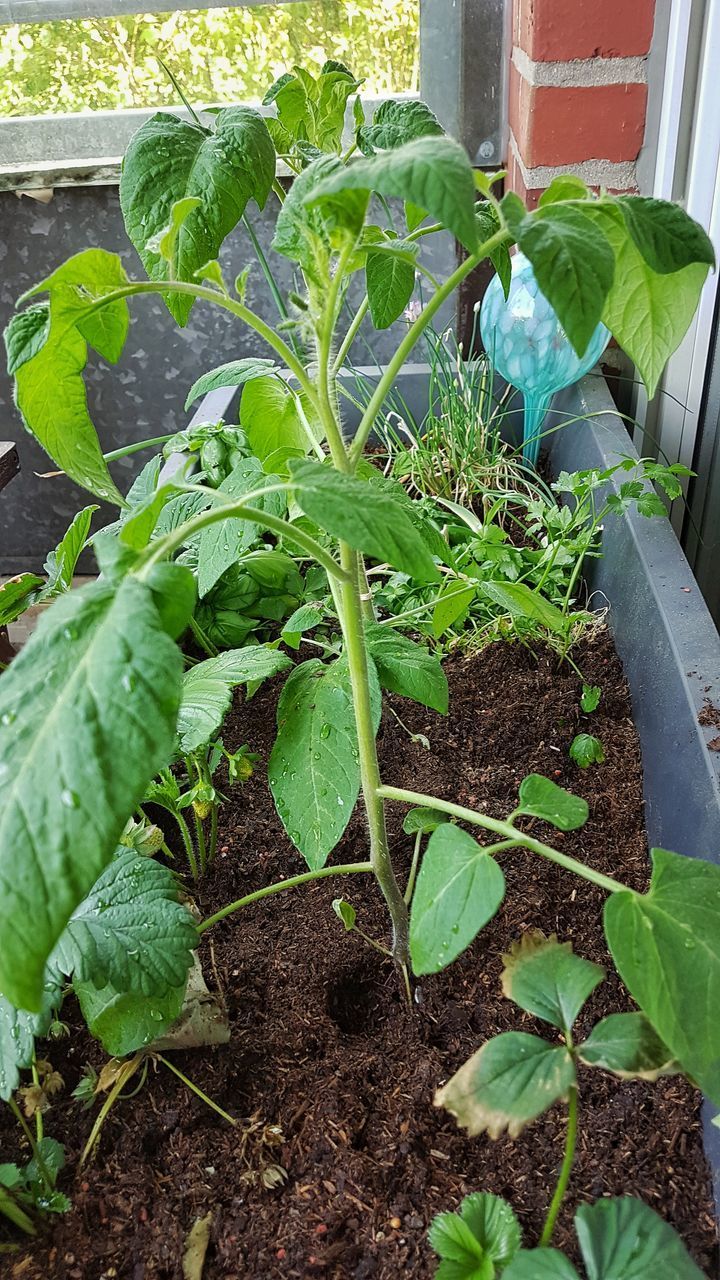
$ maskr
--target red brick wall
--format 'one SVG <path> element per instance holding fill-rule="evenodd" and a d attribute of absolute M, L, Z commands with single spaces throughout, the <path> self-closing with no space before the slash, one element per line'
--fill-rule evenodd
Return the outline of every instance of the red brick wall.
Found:
<path fill-rule="evenodd" d="M 509 82 L 509 185 L 532 205 L 557 173 L 578 172 L 590 185 L 625 191 L 636 191 L 635 163 L 643 142 L 647 99 L 646 57 L 652 41 L 655 0 L 514 0 L 512 55 Z"/>

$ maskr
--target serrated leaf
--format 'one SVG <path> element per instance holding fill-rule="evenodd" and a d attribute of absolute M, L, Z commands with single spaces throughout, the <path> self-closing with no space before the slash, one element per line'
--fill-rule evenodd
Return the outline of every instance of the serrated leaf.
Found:
<path fill-rule="evenodd" d="M 33 296 L 47 291 L 56 300 L 58 314 L 64 323 L 73 323 L 88 344 L 100 355 L 111 363 L 116 363 L 122 354 L 129 326 L 128 306 L 125 298 L 118 298 L 96 309 L 90 306 L 129 282 L 118 255 L 98 248 L 84 250 L 73 255 L 25 296 Z"/>
<path fill-rule="evenodd" d="M 283 687 L 277 710 L 278 734 L 268 763 L 268 779 L 278 813 L 290 838 L 302 854 L 312 871 L 322 867 L 346 828 L 358 798 L 360 786 L 360 772 L 356 726 L 347 661 L 343 657 L 326 665 L 318 659 L 312 659 L 294 668 Z M 371 663 L 369 675 L 374 727 L 377 733 L 381 712 L 381 692 L 374 668 Z"/>
<path fill-rule="evenodd" d="M 519 1251 L 503 1274 L 503 1280 L 580 1280 L 578 1273 L 574 1267 L 563 1254 L 554 1249 L 541 1247 L 536 1249 Z"/>
<path fill-rule="evenodd" d="M 510 953 L 503 956 L 505 967 L 501 976 L 502 993 L 524 1010 L 550 1023 L 566 1033 L 570 1032 L 581 1009 L 592 992 L 605 977 L 605 971 L 599 966 L 573 953 L 571 942 L 560 943 L 554 934 L 547 938 L 541 933 L 530 931 L 522 936 L 520 942 L 512 944 Z"/>
<path fill-rule="evenodd" d="M 185 983 L 163 996 L 150 998 L 133 992 L 117 992 L 110 983 L 99 989 L 89 982 L 76 981 L 73 986 L 90 1033 L 98 1039 L 109 1054 L 116 1057 L 123 1057 L 147 1046 L 169 1029 L 181 1014 L 185 993 Z"/>
<path fill-rule="evenodd" d="M 459 1214 L 449 1212 L 436 1215 L 431 1224 L 428 1235 L 430 1245 L 443 1261 L 435 1276 L 453 1277 L 457 1280 L 493 1280 L 494 1268 L 491 1259 L 486 1259 L 481 1245 L 468 1225 Z"/>
<path fill-rule="evenodd" d="M 30 640 L 0 679 L 0 774 L 3 791 L 0 831 L 0 990 L 17 1005 L 33 1010 L 40 1006 L 45 963 L 71 915 L 110 861 L 128 817 L 140 802 L 150 779 L 172 757 L 183 663 L 178 648 L 163 629 L 150 586 L 128 576 L 116 590 L 103 580 L 62 596 L 42 615 Z"/>
<path fill-rule="evenodd" d="M 324 180 L 345 170 L 345 166 L 334 157 L 324 156 L 315 160 L 295 178 L 277 218 L 272 245 L 275 250 L 300 265 L 308 278 L 319 285 L 327 284 L 330 252 L 348 232 L 355 237 L 361 232 L 368 200 L 364 193 L 352 194 L 345 205 L 340 201 L 332 199 L 321 209 L 309 203 Z"/>
<path fill-rule="evenodd" d="M 232 690 L 240 684 L 260 682 L 292 666 L 291 659 L 279 650 L 260 645 L 249 645 L 246 647 L 227 651 L 198 663 L 187 671 L 183 677 L 182 692 L 177 728 L 180 747 L 183 754 L 194 751 L 210 741 L 219 730 L 232 702 Z"/>
<path fill-rule="evenodd" d="M 600 1199 L 594 1205 L 580 1205 L 575 1217 L 576 1230 L 589 1280 L 672 1280 L 705 1280 L 702 1273 L 692 1260 L 681 1239 L 671 1226 L 640 1200 L 632 1197 Z"/>
<path fill-rule="evenodd" d="M 31 1013 L 15 1007 L 9 1000 L 0 995 L 0 1100 L 7 1101 L 18 1087 L 20 1080 L 20 1071 L 29 1068 L 33 1062 L 35 1038 L 45 1035 L 52 1019 L 52 1011 L 59 1005 L 61 998 L 61 989 L 51 974 L 46 976 L 40 1012 Z"/>
<path fill-rule="evenodd" d="M 605 930 L 615 964 L 626 987 L 685 1072 L 694 1079 L 712 1101 L 720 1105 L 720 866 L 659 849 L 651 850 L 653 868 L 650 889 L 645 896 L 626 890 L 611 894 L 604 909 Z"/>
<path fill-rule="evenodd" d="M 412 699 L 444 715 L 448 710 L 448 683 L 439 658 L 424 647 L 402 635 L 390 627 L 370 622 L 366 628 L 368 648 L 376 666 L 381 686 L 387 690 Z"/>
<path fill-rule="evenodd" d="M 367 293 L 372 321 L 376 329 L 381 330 L 388 328 L 403 312 L 410 301 L 415 287 L 415 266 L 399 254 L 371 251 L 367 255 L 365 272 Z"/>
<path fill-rule="evenodd" d="M 480 242 L 486 242 L 502 227 L 495 206 L 486 201 L 476 206 L 476 218 Z M 490 259 L 498 275 L 506 299 L 509 294 L 512 272 L 512 267 L 508 244 L 502 244 L 490 253 Z"/>
<path fill-rule="evenodd" d="M 715 255 L 712 242 L 700 224 L 688 215 L 681 206 L 672 202 L 641 196 L 620 196 L 614 201 L 620 208 L 635 246 L 653 271 L 662 274 L 674 273 L 693 263 L 702 263 L 715 267 Z"/>
<path fill-rule="evenodd" d="M 109 982 L 117 991 L 131 991 L 147 996 L 162 996 L 185 981 L 198 940 L 197 930 L 189 912 L 178 900 L 177 884 L 170 869 L 129 849 L 119 853 L 101 875 L 88 896 L 73 914 L 50 958 L 49 967 L 81 982 L 88 981 L 100 988 Z"/>
<path fill-rule="evenodd" d="M 201 598 L 207 594 L 222 576 L 258 539 L 262 530 L 262 524 L 239 518 L 220 521 L 203 529 L 198 544 L 198 593 Z M 266 474 L 257 458 L 249 457 L 240 461 L 218 488 L 218 492 L 223 493 L 234 499 L 239 499 L 266 486 L 280 481 L 280 477 Z M 282 516 L 286 507 L 286 498 L 282 492 L 275 492 L 253 500 L 254 507 L 275 516 Z"/>
<path fill-rule="evenodd" d="M 374 154 L 375 149 L 394 149 L 418 138 L 444 135 L 444 130 L 431 110 L 423 101 L 402 99 L 390 99 L 383 102 L 374 112 L 372 124 L 359 129 L 357 133 L 357 142 L 360 149 L 367 156 Z"/>
<path fill-rule="evenodd" d="M 585 800 L 570 793 L 542 775 L 532 774 L 524 778 L 519 789 L 518 813 L 539 818 L 551 824 L 561 831 L 569 831 L 581 828 L 587 820 L 589 811 Z"/>
<path fill-rule="evenodd" d="M 503 872 L 493 857 L 465 832 L 451 823 L 443 823 L 431 834 L 419 873 L 413 897 L 410 925 L 410 948 L 413 970 L 418 975 L 440 972 L 467 948 L 485 924 L 494 916 L 504 897 L 505 883 Z"/>
<path fill-rule="evenodd" d="M 511 1259 L 519 1248 L 521 1236 L 519 1223 L 510 1205 L 501 1197 L 488 1193 L 474 1193 L 465 1197 L 461 1205 L 460 1212 L 462 1219 L 469 1227 L 481 1245 L 485 1255 L 497 1266 L 504 1267 Z"/>
<path fill-rule="evenodd" d="M 486 1131 L 493 1140 L 507 1130 L 510 1137 L 517 1137 L 524 1127 L 560 1099 L 566 1097 L 576 1078 L 573 1061 L 565 1046 L 551 1045 L 536 1036 L 518 1032 L 500 1034 L 481 1047 L 436 1094 L 435 1103 L 450 1111 L 472 1137 Z"/>
<path fill-rule="evenodd" d="M 560 201 L 573 200 L 587 200 L 590 196 L 589 190 L 584 181 L 572 174 L 563 174 L 555 177 L 541 195 L 538 201 L 538 208 Z"/>
<path fill-rule="evenodd" d="M 88 539 L 93 514 L 99 509 L 97 505 L 90 505 L 77 513 L 57 547 L 48 556 L 44 565 L 48 580 L 43 591 L 43 597 L 47 599 L 70 588 L 79 557 Z"/>
<path fill-rule="evenodd" d="M 184 405 L 186 410 L 198 399 L 209 392 L 219 388 L 240 386 L 259 377 L 265 377 L 279 367 L 271 359 L 247 358 L 225 363 L 203 375 L 192 384 Z"/>
<path fill-rule="evenodd" d="M 421 207 L 453 233 L 470 253 L 479 246 L 475 218 L 475 189 L 472 170 L 466 152 L 460 144 L 446 137 L 421 137 L 391 151 L 382 152 L 341 167 L 318 184 L 308 197 L 309 202 L 325 204 L 339 193 L 349 190 L 373 191 L 388 197 L 397 197 Z"/>
<path fill-rule="evenodd" d="M 310 460 L 291 460 L 289 464 L 291 481 L 298 505 L 318 526 L 334 536 L 347 542 L 355 549 L 379 561 L 388 563 L 421 582 L 438 580 L 439 573 L 421 535 L 403 506 L 392 497 L 369 483 L 337 472 L 332 468 Z"/>
<path fill-rule="evenodd" d="M 159 111 L 133 135 L 124 158 L 120 182 L 120 200 L 127 234 L 137 250 L 150 278 L 157 281 L 173 278 L 191 283 L 203 265 L 216 258 L 224 240 L 238 223 L 250 199 L 263 209 L 275 176 L 275 149 L 262 114 L 249 107 L 230 107 L 218 112 L 212 130 Z M 190 211 L 178 230 L 171 265 L 151 243 L 169 225 L 173 204 L 187 197 L 199 197 L 201 204 Z M 166 295 L 165 302 L 180 325 L 187 321 L 194 299 L 183 295 Z"/>
<path fill-rule="evenodd" d="M 578 1054 L 583 1062 L 612 1072 L 622 1078 L 639 1078 L 655 1081 L 660 1075 L 675 1074 L 680 1068 L 643 1013 L 622 1013 L 607 1016 L 595 1025 L 587 1039 L 578 1049 Z"/>
<path fill-rule="evenodd" d="M 441 825 L 449 821 L 448 817 L 436 810 L 423 807 L 417 807 L 408 811 L 403 821 L 403 832 L 408 835 L 420 832 L 430 834 Z"/>

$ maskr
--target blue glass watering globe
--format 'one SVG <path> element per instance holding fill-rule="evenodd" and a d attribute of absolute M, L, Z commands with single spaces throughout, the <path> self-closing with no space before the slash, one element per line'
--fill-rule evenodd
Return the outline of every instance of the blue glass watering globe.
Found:
<path fill-rule="evenodd" d="M 602 323 L 597 326 L 582 358 L 578 356 L 565 334 L 554 310 L 539 288 L 529 260 L 518 251 L 512 259 L 512 272 L 509 295 L 506 301 L 499 278 L 495 275 L 485 294 L 480 311 L 480 330 L 483 343 L 492 365 L 505 380 L 522 392 L 524 401 L 523 459 L 534 466 L 538 457 L 544 419 L 554 394 L 577 381 L 595 365 L 612 335 Z"/>

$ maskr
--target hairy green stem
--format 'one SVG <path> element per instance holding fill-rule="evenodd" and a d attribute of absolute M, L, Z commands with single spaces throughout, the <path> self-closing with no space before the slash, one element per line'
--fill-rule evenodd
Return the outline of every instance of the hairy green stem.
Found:
<path fill-rule="evenodd" d="M 386 367 L 380 379 L 363 416 L 350 452 L 351 463 L 355 466 L 361 456 L 376 419 L 395 380 L 413 348 L 433 317 L 462 281 L 471 273 L 481 260 L 512 238 L 507 230 L 499 230 L 482 245 L 474 254 L 470 255 L 438 289 L 423 309 L 417 320 L 412 324 Z"/>
<path fill-rule="evenodd" d="M 198 867 L 195 852 L 194 845 L 189 827 L 182 814 L 178 811 L 172 813 L 177 823 L 183 843 L 193 879 L 197 882 L 199 878 Z"/>
<path fill-rule="evenodd" d="M 543 1229 L 540 1241 L 540 1247 L 546 1247 L 550 1245 L 556 1221 L 566 1193 L 574 1161 L 577 1138 L 578 1122 L 578 1087 L 574 1085 L 569 1088 L 568 1101 L 568 1121 L 565 1145 L 565 1153 L 558 1181 Z"/>
<path fill-rule="evenodd" d="M 410 871 L 404 895 L 404 901 L 408 907 L 411 901 L 418 869 L 423 836 L 423 831 L 417 831 Z"/>
<path fill-rule="evenodd" d="M 26 1234 L 32 1236 L 37 1234 L 36 1228 L 28 1214 L 18 1205 L 9 1192 L 0 1187 L 0 1213 Z"/>
<path fill-rule="evenodd" d="M 334 359 L 331 373 L 335 374 L 342 368 L 369 308 L 369 299 L 367 294 L 360 304 Z"/>
<path fill-rule="evenodd" d="M 88 306 L 83 315 L 88 315 L 119 299 L 150 294 L 180 294 L 213 303 L 228 311 L 253 329 L 279 357 L 297 380 L 314 405 L 315 401 L 314 389 L 302 363 L 287 343 L 259 316 L 249 308 L 217 289 L 178 281 L 134 282 L 112 291 Z M 19 299 L 19 303 L 31 296 L 34 290 Z"/>
<path fill-rule="evenodd" d="M 236 911 L 272 895 L 328 876 L 358 873 L 369 873 L 374 870 L 371 862 L 356 863 L 325 867 L 297 875 L 255 891 L 229 904 L 200 924 L 197 932 L 201 934 Z"/>
<path fill-rule="evenodd" d="M 471 809 L 427 795 L 391 786 L 380 786 L 377 793 L 381 798 L 401 801 L 410 805 L 432 808 L 491 831 L 503 837 L 503 841 L 522 846 L 612 893 L 628 890 L 626 885 L 595 870 L 521 831 L 508 821 L 497 820 Z"/>
<path fill-rule="evenodd" d="M 155 543 L 151 552 L 142 563 L 141 570 L 144 574 L 153 564 L 169 556 L 183 545 L 187 539 L 205 527 L 226 519 L 244 519 L 263 524 L 265 528 L 292 541 L 325 568 L 327 573 L 342 581 L 345 575 L 340 565 L 318 542 L 303 530 L 280 518 L 246 504 L 247 498 L 237 502 L 231 501 L 200 513 Z"/>
<path fill-rule="evenodd" d="M 341 544 L 341 562 L 349 577 L 342 589 L 345 646 L 348 662 L 357 730 L 362 791 L 366 810 L 370 840 L 370 853 L 373 870 L 389 910 L 393 931 L 393 958 L 400 969 L 409 964 L 408 919 L 407 906 L 396 878 L 390 855 L 376 746 L 371 704 L 367 653 L 358 574 L 358 556 L 350 548 Z"/>

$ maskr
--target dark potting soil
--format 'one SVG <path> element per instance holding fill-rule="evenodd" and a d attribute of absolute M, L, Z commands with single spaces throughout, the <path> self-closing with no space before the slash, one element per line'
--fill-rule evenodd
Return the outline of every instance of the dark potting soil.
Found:
<path fill-rule="evenodd" d="M 87 1062 L 99 1068 L 104 1058 L 68 1002 L 69 1038 L 42 1046 L 66 1084 L 46 1118 L 46 1130 L 67 1146 L 69 1164 L 61 1183 L 74 1202 L 70 1214 L 52 1220 L 35 1243 L 0 1259 L 0 1276 L 23 1280 L 182 1280 L 183 1241 L 196 1218 L 213 1213 L 204 1280 L 393 1280 L 434 1275 L 426 1231 L 435 1212 L 456 1209 L 465 1193 L 485 1189 L 511 1199 L 530 1245 L 537 1242 L 561 1158 L 566 1112 L 559 1104 L 516 1140 L 468 1139 L 446 1112 L 433 1108 L 433 1092 L 488 1036 L 513 1028 L 554 1035 L 500 995 L 501 954 L 528 928 L 555 931 L 581 954 L 608 966 L 608 978 L 589 1000 L 577 1030 L 584 1035 L 600 1016 L 632 1006 L 610 965 L 602 929 L 603 892 L 530 855 L 515 851 L 503 858 L 508 893 L 498 915 L 461 959 L 441 975 L 421 980 L 421 1002 L 412 1012 L 405 1006 L 389 963 L 341 928 L 330 901 L 344 891 L 357 908 L 360 927 L 379 940 L 387 935 L 383 907 L 369 878 L 330 879 L 265 901 L 228 919 L 206 935 L 201 951 L 208 981 L 226 994 L 233 1036 L 228 1047 L 173 1055 L 177 1065 L 241 1123 L 233 1130 L 163 1067 L 151 1068 L 145 1089 L 110 1111 L 95 1158 L 79 1173 L 76 1163 L 97 1111 L 84 1111 L 68 1097 Z M 430 748 L 414 742 L 387 709 L 379 738 L 384 779 L 504 816 L 514 807 L 519 782 L 528 771 L 543 772 L 589 800 L 590 819 L 582 831 L 550 836 L 560 848 L 642 890 L 649 878 L 638 746 L 622 671 L 606 631 L 580 644 L 574 655 L 588 682 L 602 686 L 602 701 L 591 718 L 579 713 L 580 680 L 551 654 L 496 644 L 474 658 L 448 660 L 452 716 L 446 719 L 399 698 L 389 700 L 411 731 L 428 735 Z M 609 1195 L 637 1195 L 673 1223 L 707 1277 L 716 1276 L 717 1246 L 708 1174 L 701 1143 L 698 1094 L 681 1078 L 632 1083 L 583 1068 L 581 1075 L 581 1131 L 569 1202 L 561 1215 L 555 1243 L 576 1255 L 572 1228 L 573 1204 Z M 304 868 L 279 826 L 261 767 L 245 789 L 235 789 L 224 811 L 218 862 L 199 892 L 203 912 Z M 267 759 L 274 732 L 277 683 L 236 708 L 223 736 L 231 748 L 248 742 Z M 568 760 L 568 745 L 580 727 L 596 733 L 605 745 L 606 762 L 582 772 Z M 399 870 L 406 874 L 411 849 L 401 829 L 403 806 L 390 807 L 390 835 Z M 365 857 L 362 816 L 357 812 L 335 858 L 344 861 Z M 6 1108 L 1 1109 L 2 1160 L 22 1151 Z"/>

